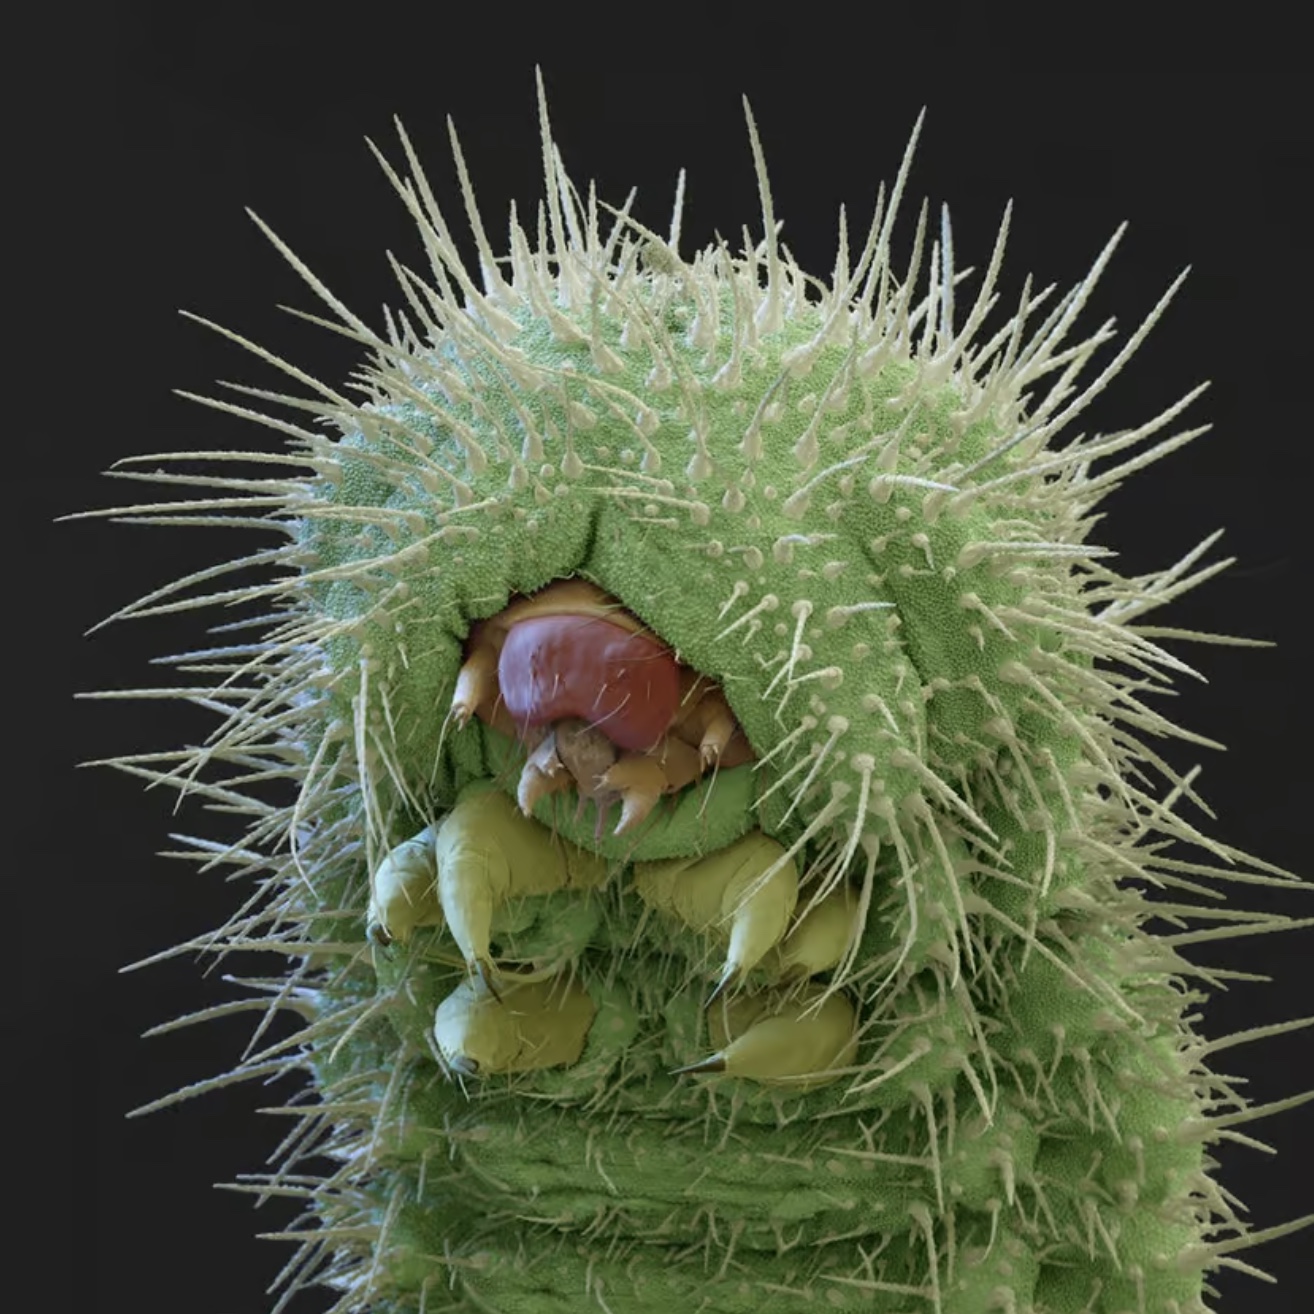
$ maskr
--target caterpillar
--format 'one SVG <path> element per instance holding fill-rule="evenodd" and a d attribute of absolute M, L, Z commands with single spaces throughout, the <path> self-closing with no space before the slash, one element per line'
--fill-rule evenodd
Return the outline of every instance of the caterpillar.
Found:
<path fill-rule="evenodd" d="M 916 221 L 910 267 L 894 269 L 892 241 L 921 121 L 864 238 L 841 237 L 829 282 L 801 271 L 781 242 L 757 126 L 746 116 L 762 207 L 760 236 L 681 254 L 679 206 L 665 236 L 574 186 L 564 171 L 538 83 L 546 196 L 536 233 L 512 220 L 508 257 L 495 256 L 454 131 L 451 140 L 479 270 L 467 270 L 404 130 L 408 178 L 374 151 L 423 238 L 428 275 L 395 264 L 404 304 L 371 329 L 261 225 L 365 354 L 360 402 L 215 324 L 305 391 L 196 400 L 279 433 L 289 450 L 209 453 L 269 466 L 261 481 L 214 475 L 190 515 L 258 520 L 286 541 L 155 590 L 111 619 L 243 603 L 261 628 L 176 659 L 197 681 L 174 690 L 222 718 L 204 747 L 118 757 L 116 766 L 253 818 L 241 843 L 196 847 L 256 887 L 207 947 L 282 951 L 288 970 L 272 1002 L 303 1020 L 297 1041 L 257 1045 L 230 1074 L 160 1099 L 156 1108 L 232 1079 L 300 1069 L 316 1088 L 268 1188 L 296 1180 L 313 1226 L 287 1270 L 274 1314 L 305 1287 L 329 1288 L 337 1311 L 879 1310 L 891 1314 L 1196 1314 L 1211 1308 L 1210 1276 L 1314 1216 L 1257 1231 L 1212 1174 L 1211 1147 L 1276 1106 L 1255 1107 L 1214 1071 L 1188 1010 L 1221 976 L 1184 955 L 1193 940 L 1304 924 L 1216 903 L 1219 882 L 1296 887 L 1296 878 L 1203 834 L 1182 812 L 1199 794 L 1146 740 L 1202 741 L 1150 705 L 1192 668 L 1167 645 L 1184 637 L 1143 619 L 1210 576 L 1210 539 L 1150 576 L 1122 577 L 1092 535 L 1104 497 L 1202 431 L 1172 428 L 1199 389 L 1130 431 L 1069 438 L 1070 427 L 1140 346 L 1179 284 L 1089 379 L 1107 329 L 1073 341 L 1076 322 L 1117 241 L 1065 296 L 1032 291 L 987 335 L 1009 224 L 1004 220 L 976 295 L 962 304 L 951 226 Z M 1211 929 L 1157 936 L 1148 923 L 1163 912 Z M 225 572 L 254 566 L 269 580 L 215 588 Z M 130 513 L 176 519 L 167 500 Z"/>

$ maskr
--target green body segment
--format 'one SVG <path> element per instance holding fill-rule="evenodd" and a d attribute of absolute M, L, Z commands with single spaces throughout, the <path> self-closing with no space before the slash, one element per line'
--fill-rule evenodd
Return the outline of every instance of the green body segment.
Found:
<path fill-rule="evenodd" d="M 296 771 L 297 805 L 255 829 L 281 865 L 274 922 L 307 928 L 289 990 L 309 1020 L 305 1055 L 323 1100 L 313 1120 L 344 1169 L 311 1192 L 323 1239 L 296 1283 L 321 1272 L 348 1310 L 741 1314 L 812 1309 L 917 1314 L 1202 1314 L 1221 1230 L 1245 1230 L 1208 1172 L 1222 1082 L 1203 1069 L 1189 1021 L 1191 965 L 1144 929 L 1152 910 L 1129 877 L 1200 890 L 1218 868 L 1168 855 L 1160 841 L 1200 839 L 1175 810 L 1189 780 L 1163 803 L 1146 792 L 1142 735 L 1182 734 L 1143 701 L 1185 667 L 1130 622 L 1182 589 L 1191 560 L 1140 580 L 1121 579 L 1086 540 L 1112 476 L 1090 467 L 1156 432 L 1177 410 L 1131 433 L 1056 446 L 1073 377 L 1104 338 L 1059 348 L 1089 285 L 1074 291 L 1025 339 L 1029 303 L 984 347 L 973 341 L 993 289 L 997 257 L 962 333 L 955 329 L 947 226 L 923 303 L 889 270 L 889 229 L 904 175 L 851 270 L 846 244 L 831 288 L 820 295 L 770 237 L 738 258 L 713 249 L 690 261 L 637 225 L 602 239 L 598 214 L 569 189 L 545 134 L 551 254 L 513 229 L 511 275 L 496 270 L 467 190 L 486 267 L 482 292 L 458 268 L 425 184 L 397 184 L 435 254 L 435 285 L 377 340 L 366 405 L 324 391 L 337 439 L 300 432 L 312 479 L 285 486 L 296 568 L 285 581 L 288 626 L 270 642 L 267 692 L 235 716 L 217 755 L 247 766 L 257 739 Z M 488 791 L 513 798 L 525 750 L 477 720 L 460 729 L 448 715 L 471 624 L 570 575 L 594 581 L 722 689 L 758 760 L 709 775 L 621 837 L 556 795 L 507 824 Z M 815 977 L 852 1003 L 859 1022 L 851 1063 L 818 1089 L 676 1072 L 710 1053 L 706 999 L 732 936 L 707 910 L 680 912 L 668 863 L 769 842 L 798 884 L 732 990 L 776 990 L 788 956 L 769 940 L 827 893 L 852 921 L 843 956 Z M 524 1071 L 452 1072 L 433 1028 L 442 1007 L 493 961 L 513 972 L 571 981 L 577 1060 Z M 483 830 L 443 829 L 455 806 L 483 798 Z M 1032 401 L 1033 383 L 1054 371 L 1053 392 Z M 775 233 L 761 159 L 764 228 Z"/>

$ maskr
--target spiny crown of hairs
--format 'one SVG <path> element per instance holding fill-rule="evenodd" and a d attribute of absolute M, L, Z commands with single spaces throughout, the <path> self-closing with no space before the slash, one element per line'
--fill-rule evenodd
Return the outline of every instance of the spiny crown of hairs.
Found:
<path fill-rule="evenodd" d="M 398 583 L 435 543 L 461 547 L 500 500 L 474 488 L 489 471 L 504 471 L 507 499 L 529 486 L 553 496 L 540 475 L 547 455 L 564 481 L 592 482 L 591 495 L 645 501 L 695 527 L 707 524 L 715 500 L 732 510 L 735 491 L 721 475 L 728 453 L 708 446 L 704 392 L 735 390 L 787 327 L 791 345 L 774 348 L 775 373 L 740 432 L 734 458 L 746 469 L 761 459 L 774 399 L 831 348 L 842 352 L 812 417 L 845 406 L 850 388 L 885 371 L 902 384 L 886 402 L 900 422 L 831 460 L 810 418 L 792 445 L 795 476 L 781 509 L 800 521 L 828 491 L 861 477 L 919 495 L 925 520 L 966 515 L 979 504 L 1014 513 L 1013 530 L 963 549 L 960 565 L 998 557 L 1035 579 L 1081 565 L 1091 575 L 1082 606 L 1039 595 L 1012 611 L 979 604 L 988 623 L 1007 632 L 1010 621 L 1077 635 L 1083 652 L 1148 671 L 1196 672 L 1152 641 L 1157 632 L 1128 624 L 1227 566 L 1226 560 L 1191 571 L 1219 536 L 1215 533 L 1165 571 L 1127 581 L 1097 562 L 1105 550 L 1083 544 L 1091 509 L 1126 476 L 1205 432 L 1201 425 L 1124 456 L 1171 423 L 1204 388 L 1202 384 L 1137 429 L 1050 446 L 1133 355 L 1185 277 L 1184 270 L 1097 377 L 1078 388 L 1077 377 L 1113 334 L 1111 321 L 1072 345 L 1067 338 L 1124 230 L 1119 227 L 1084 278 L 1032 325 L 1055 289 L 1024 286 L 1015 312 L 983 343 L 974 340 L 995 305 L 1010 212 L 1007 208 L 980 288 L 957 328 L 954 291 L 971 270 L 957 270 L 947 208 L 925 262 L 929 219 L 922 205 L 905 276 L 891 269 L 891 238 L 922 120 L 919 116 L 888 197 L 883 186 L 856 261 L 841 208 L 837 259 L 829 284 L 805 274 L 781 241 L 756 125 L 745 101 L 765 235 L 733 255 L 722 239 L 687 260 L 679 254 L 684 172 L 665 238 L 630 216 L 634 192 L 618 210 L 570 183 L 552 138 L 540 76 L 539 103 L 546 191 L 533 243 L 511 208 L 509 257 L 494 256 L 451 120 L 450 135 L 481 278 L 471 278 L 404 129 L 397 125 L 412 177 L 404 181 L 371 142 L 371 148 L 418 225 L 431 268 L 428 281 L 388 255 L 406 300 L 380 335 L 342 304 L 263 221 L 251 216 L 341 322 L 291 312 L 361 343 L 373 359 L 356 377 L 359 403 L 237 334 L 196 317 L 309 388 L 313 399 L 231 384 L 236 391 L 308 413 L 342 431 L 342 440 L 225 400 L 182 394 L 292 437 L 295 454 L 179 453 L 184 458 L 260 460 L 312 467 L 314 479 L 219 480 L 233 497 L 125 509 L 169 522 L 282 524 L 295 542 L 185 577 L 115 614 L 145 616 L 221 602 L 274 600 L 280 628 L 216 689 L 199 691 L 229 717 L 209 744 L 166 775 L 190 790 L 205 762 L 253 763 L 261 740 L 278 756 L 322 719 L 322 691 L 336 691 L 353 715 L 328 727 L 363 797 L 369 863 L 385 848 L 397 806 L 422 816 L 432 809 L 370 713 L 376 706 L 369 654 L 339 672 L 325 671 L 322 653 L 345 635 L 380 632 L 406 602 Z M 812 818 L 790 835 L 790 857 L 812 840 L 829 849 L 823 893 L 844 877 L 860 847 L 866 852 L 865 911 L 876 857 L 872 826 L 894 845 L 904 875 L 923 856 L 951 865 L 933 838 L 928 799 L 988 841 L 969 783 L 952 783 L 932 741 L 890 759 L 923 810 L 899 813 L 873 782 L 874 764 L 855 755 L 856 785 L 831 778 L 846 725 L 803 713 L 783 727 L 765 762 L 791 784 L 781 827 L 806 803 Z M 1142 836 L 1151 827 L 1236 857 L 1125 780 L 1128 763 L 1150 759 L 1171 779 L 1176 796 L 1194 798 L 1190 777 L 1180 778 L 1127 734 L 1117 746 L 1097 745 L 1072 709 L 1208 744 L 1151 711 L 1120 684 L 1078 673 L 1066 708 L 1048 691 L 1057 654 L 1043 680 L 1019 652 L 1013 678 L 1039 692 L 1065 727 L 1089 746 L 1088 777 L 1125 805 L 1121 819 Z M 424 518 L 390 506 L 338 508 L 324 492 L 343 478 L 344 439 L 385 478 L 417 479 L 433 508 Z M 915 472 L 905 472 L 912 403 L 949 386 L 956 401 L 947 440 L 916 454 Z M 376 548 L 326 560 L 321 547 L 307 562 L 306 528 L 346 514 Z M 652 402 L 668 393 L 689 427 L 684 469 L 669 472 L 651 436 L 659 421 Z M 271 583 L 168 602 L 169 595 L 250 564 L 300 567 Z M 346 579 L 369 586 L 368 613 L 342 619 L 305 606 L 308 591 Z M 604 470 L 582 458 L 583 438 L 602 414 L 621 423 L 634 446 Z M 295 856 L 298 826 L 327 782 L 343 778 L 318 762 L 301 779 L 298 805 L 276 815 Z M 594 374 L 521 350 L 516 339 L 545 324 L 558 344 L 587 348 Z M 650 362 L 642 393 L 612 381 L 625 369 L 613 344 L 642 351 Z M 521 426 L 515 443 L 477 393 L 498 388 Z M 1000 438 L 966 460 L 957 443 L 985 421 Z M 558 419 L 539 425 L 526 397 L 556 395 Z M 708 353 L 705 384 L 685 366 L 689 348 Z M 777 560 L 824 534 L 777 538 Z M 433 444 L 435 422 L 460 451 L 461 463 Z M 240 516 L 262 495 L 276 518 Z M 235 680 L 260 668 L 268 678 L 251 689 Z M 755 619 L 752 610 L 729 618 L 723 634 Z M 1122 455 L 1113 467 L 1092 474 L 1093 462 Z M 167 482 L 217 482 L 156 474 Z M 273 815 L 259 830 L 278 837 Z M 917 293 L 924 262 L 930 286 Z"/>

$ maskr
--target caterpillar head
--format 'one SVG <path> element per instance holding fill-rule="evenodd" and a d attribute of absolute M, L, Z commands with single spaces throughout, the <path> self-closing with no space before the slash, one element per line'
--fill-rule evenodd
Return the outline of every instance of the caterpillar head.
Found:
<path fill-rule="evenodd" d="M 724 244 L 689 256 L 680 251 L 678 215 L 665 236 L 579 192 L 563 173 L 541 101 L 547 198 L 543 249 L 515 226 L 509 263 L 495 260 L 456 148 L 483 278 L 467 273 L 403 134 L 411 181 L 383 166 L 425 235 L 434 286 L 401 273 L 408 305 L 377 335 L 306 275 L 372 355 L 363 403 L 326 388 L 312 405 L 341 430 L 336 440 L 295 428 L 316 473 L 301 521 L 289 652 L 327 654 L 327 666 L 303 674 L 300 707 L 329 748 L 303 784 L 302 817 L 319 789 L 344 770 L 359 778 L 372 860 L 410 820 L 431 821 L 466 781 L 495 775 L 514 793 L 535 746 L 470 717 L 460 676 L 473 640 L 513 603 L 580 580 L 721 690 L 753 759 L 699 778 L 639 826 L 611 836 L 567 815 L 544 785 L 530 803 L 568 838 L 629 860 L 713 851 L 755 827 L 778 839 L 825 893 L 853 882 L 866 918 L 880 889 L 902 901 L 910 933 L 912 872 L 921 872 L 938 946 L 956 959 L 972 942 L 959 889 L 965 869 L 1040 846 L 1044 865 L 1022 913 L 1039 916 L 1078 876 L 1079 864 L 1058 854 L 1056 808 L 1080 759 L 1084 792 L 1134 820 L 1139 811 L 1116 756 L 1089 727 L 1118 720 L 1172 734 L 1166 719 L 1128 707 L 1120 689 L 1091 675 L 1095 657 L 1178 671 L 1183 664 L 1128 628 L 1085 618 L 1081 590 L 1099 589 L 1111 617 L 1132 598 L 1139 615 L 1153 604 L 1141 583 L 1121 582 L 1088 538 L 1092 510 L 1127 467 L 1090 474 L 1097 455 L 1141 465 L 1180 446 L 1198 430 L 1161 437 L 1195 393 L 1135 430 L 1055 447 L 1054 441 L 1134 352 L 1177 285 L 1087 388 L 1070 383 L 1108 336 L 1070 340 L 1075 318 L 1115 244 L 1053 309 L 1027 294 L 1000 331 L 979 342 L 1003 256 L 1007 215 L 979 288 L 963 303 L 947 215 L 936 234 L 919 221 L 909 270 L 891 268 L 891 241 L 917 133 L 865 236 L 850 251 L 846 234 L 830 285 L 806 277 L 780 243 L 762 152 L 749 115 L 764 234 L 733 256 Z"/>
<path fill-rule="evenodd" d="M 291 572 L 243 597 L 272 599 L 282 619 L 258 661 L 265 676 L 203 756 L 219 761 L 276 725 L 271 744 L 303 757 L 298 800 L 280 819 L 294 869 L 345 902 L 364 868 L 405 892 L 399 841 L 438 822 L 467 786 L 490 778 L 565 840 L 626 864 L 713 854 L 757 831 L 781 846 L 766 880 L 796 863 L 812 908 L 851 910 L 841 981 L 859 964 L 884 983 L 933 962 L 958 975 L 979 965 L 980 915 L 1023 931 L 1075 900 L 1088 865 L 1058 842 L 1084 808 L 1097 807 L 1106 832 L 1194 832 L 1126 781 L 1140 732 L 1184 734 L 1095 668 L 1122 661 L 1157 678 L 1190 668 L 1128 624 L 1180 591 L 1181 562 L 1151 579 L 1122 580 L 1088 538 L 1099 502 L 1124 476 L 1202 432 L 1169 430 L 1199 388 L 1135 430 L 1056 443 L 1142 342 L 1181 279 L 1084 389 L 1073 384 L 1110 332 L 1072 339 L 1077 316 L 1118 241 L 1116 233 L 1083 281 L 1054 305 L 1027 290 L 1006 322 L 983 341 L 1008 234 L 1008 212 L 976 291 L 963 299 L 947 210 L 933 233 L 922 210 L 907 270 L 892 267 L 892 241 L 920 125 L 860 241 L 843 231 L 831 281 L 806 276 L 781 243 L 761 145 L 747 112 L 761 205 L 761 237 L 684 254 L 680 242 L 680 196 L 665 236 L 576 188 L 562 168 L 539 83 L 546 199 L 537 240 L 513 221 L 509 258 L 495 258 L 453 130 L 452 145 L 479 257 L 479 281 L 466 269 L 403 129 L 406 179 L 370 144 L 425 240 L 431 283 L 397 266 L 405 303 L 378 333 L 341 303 L 267 227 L 266 232 L 369 355 L 356 400 L 220 329 L 314 390 L 294 405 L 337 430 L 333 435 L 216 399 L 208 403 L 283 432 L 310 476 L 278 480 L 292 546 L 270 558 Z M 590 664 L 600 636 L 650 666 L 641 696 Z M 119 613 L 165 610 L 190 577 Z M 569 619 L 590 621 L 587 642 L 556 636 Z M 418 908 L 395 925 L 424 925 L 434 910 L 429 892 Z M 584 816 L 563 794 L 591 799 L 597 815 Z"/>

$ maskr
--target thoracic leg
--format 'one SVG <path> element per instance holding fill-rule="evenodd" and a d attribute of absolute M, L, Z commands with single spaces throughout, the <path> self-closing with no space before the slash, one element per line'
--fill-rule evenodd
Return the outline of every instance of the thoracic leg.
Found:
<path fill-rule="evenodd" d="M 433 828 L 426 828 L 420 833 L 392 849 L 379 864 L 371 878 L 371 891 L 366 934 L 375 943 L 385 945 L 394 941 L 406 943 L 416 927 L 440 925 L 444 919 L 436 887 L 436 865 Z"/>
<path fill-rule="evenodd" d="M 482 1076 L 572 1065 L 581 1058 L 597 1009 L 592 997 L 577 981 L 558 979 L 510 983 L 495 997 L 480 983 L 465 981 L 438 1005 L 434 1022 L 434 1038 L 445 1063 L 461 1074 Z"/>
<path fill-rule="evenodd" d="M 708 1010 L 709 1035 L 716 1052 L 700 1062 L 678 1070 L 683 1073 L 714 1074 L 747 1078 L 764 1084 L 785 1086 L 795 1091 L 811 1090 L 837 1080 L 853 1061 L 857 1050 L 857 1014 L 851 1001 L 840 992 L 827 995 L 823 986 L 814 983 L 800 993 L 762 992 L 723 999 Z"/>
<path fill-rule="evenodd" d="M 537 822 L 522 815 L 515 806 L 492 782 L 481 781 L 468 787 L 438 827 L 434 843 L 439 901 L 448 927 L 468 966 L 490 981 L 495 976 L 490 958 L 491 921 L 496 908 L 511 898 L 547 894 L 566 889 L 589 890 L 604 884 L 607 876 L 607 861 L 560 839 Z"/>
<path fill-rule="evenodd" d="M 759 832 L 752 832 L 729 846 L 705 857 L 634 864 L 634 883 L 637 894 L 654 909 L 673 916 L 695 932 L 714 934 L 728 942 L 725 964 L 715 994 L 740 979 L 785 937 L 798 897 L 798 870 L 781 845 Z"/>
<path fill-rule="evenodd" d="M 379 943 L 407 942 L 417 927 L 446 924 L 461 953 L 480 980 L 464 982 L 437 1007 L 433 1035 L 444 1060 L 455 1073 L 481 1076 L 574 1065 L 583 1053 L 597 1008 L 589 994 L 570 976 L 527 978 L 510 973 L 495 992 L 489 942 L 496 908 L 517 897 L 596 888 L 607 879 L 606 861 L 556 837 L 549 829 L 521 815 L 507 797 L 488 781 L 469 786 L 436 831 L 428 828 L 389 851 L 372 876 L 368 933 Z M 813 975 L 836 966 L 847 946 L 854 895 L 844 887 L 833 891 L 795 920 L 798 872 L 779 844 L 756 832 L 705 858 L 635 865 L 635 888 L 645 902 L 698 932 L 716 934 L 727 942 L 726 964 L 707 1016 L 713 1054 L 681 1072 L 735 1076 L 806 1091 L 835 1079 L 851 1061 L 856 1044 L 856 1015 L 847 997 L 810 984 L 801 991 L 767 990 L 717 1000 L 722 989 L 757 965 L 776 978 Z"/>

